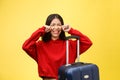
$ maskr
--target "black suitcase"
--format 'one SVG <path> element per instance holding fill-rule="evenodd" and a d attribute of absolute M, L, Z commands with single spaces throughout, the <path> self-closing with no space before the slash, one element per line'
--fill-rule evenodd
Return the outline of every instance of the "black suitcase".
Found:
<path fill-rule="evenodd" d="M 59 74 L 58 77 L 59 80 L 99 80 L 99 70 L 97 65 L 95 64 L 89 63 L 79 62 L 79 44 L 80 46 L 79 42 L 80 44 L 79 40 L 80 40 L 78 36 L 69 36 L 68 38 L 67 36 L 66 45 L 66 65 L 61 66 L 59 69 L 58 74 Z M 68 58 L 69 54 L 68 45 L 68 39 L 70 39 L 73 38 L 77 39 L 77 57 L 78 61 L 77 62 L 72 64 L 68 64 Z"/>

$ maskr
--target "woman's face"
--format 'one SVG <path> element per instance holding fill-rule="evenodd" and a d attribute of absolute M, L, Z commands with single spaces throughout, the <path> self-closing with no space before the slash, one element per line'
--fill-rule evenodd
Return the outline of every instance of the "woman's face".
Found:
<path fill-rule="evenodd" d="M 62 25 L 59 19 L 58 18 L 54 18 L 50 24 L 51 30 L 51 39 L 55 40 L 58 39 L 59 39 L 59 35 L 60 35 L 62 29 Z"/>

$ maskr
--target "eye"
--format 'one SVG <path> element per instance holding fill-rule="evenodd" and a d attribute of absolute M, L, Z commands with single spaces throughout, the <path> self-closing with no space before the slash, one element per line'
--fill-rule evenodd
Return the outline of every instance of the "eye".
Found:
<path fill-rule="evenodd" d="M 63 26 L 61 24 L 57 24 L 57 26 Z"/>
<path fill-rule="evenodd" d="M 50 26 L 55 26 L 55 24 L 51 24 Z"/>

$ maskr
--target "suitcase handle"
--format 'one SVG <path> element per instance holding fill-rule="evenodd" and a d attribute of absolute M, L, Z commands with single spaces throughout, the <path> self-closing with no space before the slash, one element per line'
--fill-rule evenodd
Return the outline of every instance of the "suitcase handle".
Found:
<path fill-rule="evenodd" d="M 66 40 L 73 39 L 73 38 L 76 39 L 80 40 L 80 37 L 78 36 L 73 35 L 71 36 L 66 37 Z"/>
<path fill-rule="evenodd" d="M 80 56 L 79 57 L 80 49 L 80 45 L 79 47 L 80 43 L 80 37 L 78 36 L 73 35 L 71 36 L 66 37 L 66 66 L 69 65 L 70 65 L 69 62 L 69 44 L 68 40 L 71 39 L 77 39 L 77 62 L 79 62 Z"/>

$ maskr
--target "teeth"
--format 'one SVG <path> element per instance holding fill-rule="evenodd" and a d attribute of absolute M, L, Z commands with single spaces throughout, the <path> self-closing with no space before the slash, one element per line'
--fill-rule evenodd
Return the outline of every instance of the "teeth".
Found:
<path fill-rule="evenodd" d="M 55 33 L 59 33 L 59 31 L 52 31 Z"/>
<path fill-rule="evenodd" d="M 58 33 L 58 31 L 54 31 L 54 33 Z"/>

